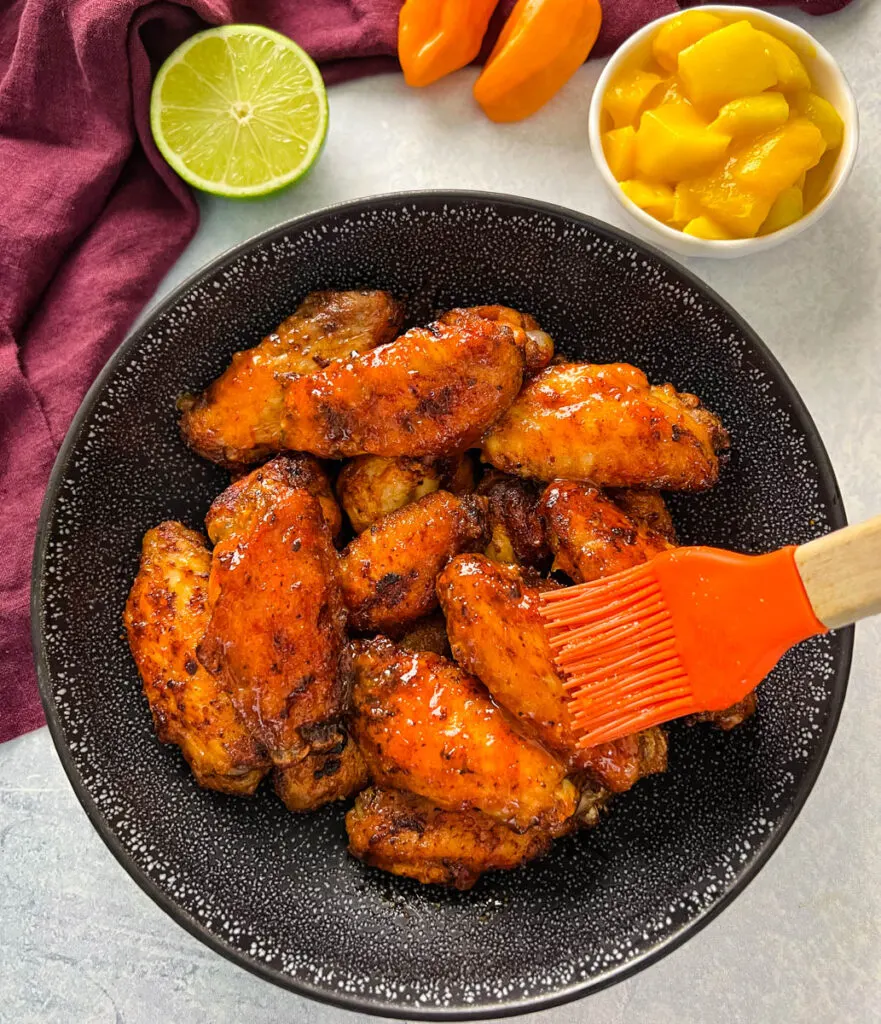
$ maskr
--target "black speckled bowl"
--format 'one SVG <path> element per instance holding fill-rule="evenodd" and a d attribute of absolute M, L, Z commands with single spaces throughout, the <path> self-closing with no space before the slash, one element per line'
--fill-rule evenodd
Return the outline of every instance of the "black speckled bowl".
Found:
<path fill-rule="evenodd" d="M 507 197 L 462 193 L 425 193 L 357 201 L 283 225 L 223 256 L 178 289 L 114 355 L 87 396 L 58 457 L 44 506 L 36 549 L 33 590 L 33 634 L 44 706 L 63 763 L 92 823 L 132 877 L 182 926 L 232 960 L 291 990 L 353 1008 L 407 1018 L 493 1017 L 534 1009 L 586 994 L 642 968 L 693 934 L 748 884 L 790 826 L 819 773 L 843 701 L 852 645 L 850 629 L 809 642 L 789 654 L 763 687 L 758 716 L 728 736 L 703 727 L 673 727 L 669 773 L 646 780 L 620 799 L 599 829 L 558 842 L 549 856 L 521 871 L 487 877 L 466 895 L 422 887 L 366 868 L 346 854 L 342 806 L 298 818 L 268 792 L 250 803 L 198 789 L 175 748 L 159 746 L 122 632 L 120 616 L 146 528 L 172 517 L 197 527 L 226 476 L 188 451 L 178 438 L 173 401 L 182 390 L 202 387 L 225 366 L 231 353 L 266 334 L 313 288 L 382 287 L 407 297 L 409 319 L 419 322 L 450 306 L 499 301 L 535 313 L 566 355 L 577 360 L 634 362 L 653 379 L 699 394 L 730 428 L 734 454 L 719 486 L 709 494 L 673 501 L 682 538 L 755 552 L 806 540 L 846 522 L 833 472 L 811 419 L 781 367 L 742 319 L 687 271 L 607 225 L 559 208 Z"/>

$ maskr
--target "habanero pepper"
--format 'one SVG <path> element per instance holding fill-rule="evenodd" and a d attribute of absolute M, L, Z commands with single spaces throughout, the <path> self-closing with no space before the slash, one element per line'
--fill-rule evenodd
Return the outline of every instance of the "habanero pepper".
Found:
<path fill-rule="evenodd" d="M 559 90 L 585 61 L 597 38 L 602 20 L 600 0 L 518 0 L 503 28 L 486 66 L 474 86 L 474 97 L 491 120 L 499 122 L 517 121 L 532 115 Z"/>
<path fill-rule="evenodd" d="M 406 0 L 399 14 L 398 54 L 407 84 L 411 86 L 425 86 L 454 71 L 467 65 L 477 57 L 492 14 L 499 0 Z"/>

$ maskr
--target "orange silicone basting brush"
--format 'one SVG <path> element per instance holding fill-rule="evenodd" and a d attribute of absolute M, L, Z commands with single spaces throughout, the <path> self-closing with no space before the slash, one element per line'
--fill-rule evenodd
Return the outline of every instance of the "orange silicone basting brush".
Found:
<path fill-rule="evenodd" d="M 605 579 L 541 594 L 541 612 L 556 662 L 569 696 L 572 724 L 582 746 L 594 746 L 690 713 L 723 709 L 737 703 L 761 681 L 790 647 L 809 637 L 881 612 L 881 516 L 801 545 L 754 557 L 706 547 L 677 548 L 660 554 L 648 562 Z"/>

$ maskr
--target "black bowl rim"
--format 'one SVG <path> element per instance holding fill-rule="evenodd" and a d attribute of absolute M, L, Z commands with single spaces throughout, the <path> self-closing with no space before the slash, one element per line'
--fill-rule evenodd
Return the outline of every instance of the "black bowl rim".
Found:
<path fill-rule="evenodd" d="M 133 328 L 111 356 L 89 389 L 71 423 L 55 461 L 41 509 L 34 550 L 31 591 L 31 636 L 41 698 L 56 753 L 88 818 L 116 859 L 146 894 L 185 930 L 227 959 L 254 974 L 296 994 L 345 1009 L 399 1019 L 446 1020 L 491 1020 L 555 1007 L 616 984 L 665 957 L 705 927 L 749 885 L 777 849 L 803 807 L 818 778 L 835 733 L 846 693 L 854 642 L 853 625 L 837 632 L 843 642 L 831 687 L 841 695 L 831 711 L 820 749 L 806 770 L 791 804 L 764 846 L 722 897 L 656 946 L 598 978 L 582 980 L 550 994 L 513 1000 L 491 1006 L 442 1008 L 384 1002 L 367 997 L 334 993 L 265 966 L 218 938 L 171 899 L 134 861 L 102 816 L 78 771 L 64 737 L 60 717 L 55 707 L 47 655 L 43 639 L 42 589 L 50 519 L 64 478 L 64 468 L 87 416 L 91 413 L 118 361 L 139 343 L 156 318 L 175 305 L 188 290 L 255 247 L 333 215 L 362 213 L 374 206 L 429 202 L 502 204 L 566 219 L 587 227 L 606 240 L 625 244 L 669 267 L 717 304 L 734 322 L 767 363 L 796 420 L 815 449 L 820 486 L 827 492 L 830 524 L 835 530 L 847 525 L 842 496 L 828 453 L 807 406 L 777 358 L 744 318 L 729 303 L 691 271 L 655 247 L 610 224 L 583 213 L 554 204 L 507 194 L 482 191 L 433 189 L 378 194 L 334 204 L 280 223 L 223 252 L 189 276 L 156 306 L 139 326 Z"/>

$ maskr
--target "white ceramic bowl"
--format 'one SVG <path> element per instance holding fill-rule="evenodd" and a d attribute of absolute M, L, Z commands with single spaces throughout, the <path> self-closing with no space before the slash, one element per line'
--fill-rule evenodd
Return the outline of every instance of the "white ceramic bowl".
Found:
<path fill-rule="evenodd" d="M 753 238 L 721 241 L 696 238 L 666 225 L 645 212 L 624 194 L 609 167 L 604 154 L 601 138 L 601 118 L 603 97 L 611 81 L 624 66 L 634 64 L 649 55 L 652 39 L 660 26 L 678 15 L 672 14 L 651 22 L 627 40 L 609 60 L 596 85 L 589 112 L 589 140 L 594 159 L 603 180 L 613 195 L 635 222 L 637 233 L 668 250 L 681 255 L 720 258 L 731 258 L 772 248 L 806 230 L 828 211 L 851 173 L 857 155 L 859 131 L 857 107 L 850 86 L 834 58 L 805 30 L 763 10 L 744 6 L 701 6 L 700 11 L 715 13 L 730 22 L 743 16 L 789 44 L 804 62 L 818 93 L 831 102 L 844 121 L 844 140 L 825 195 L 813 210 L 788 227 L 768 235 Z"/>

